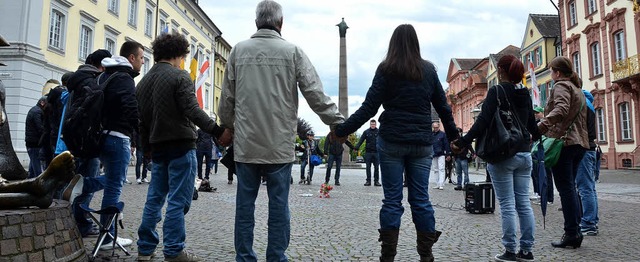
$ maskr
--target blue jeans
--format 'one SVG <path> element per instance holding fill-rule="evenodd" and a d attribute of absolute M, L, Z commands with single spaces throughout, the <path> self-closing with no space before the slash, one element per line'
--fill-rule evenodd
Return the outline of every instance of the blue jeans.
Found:
<path fill-rule="evenodd" d="M 195 149 L 191 149 L 185 154 L 177 158 L 171 160 L 158 162 L 153 162 L 152 169 L 153 178 L 149 184 L 147 199 L 144 207 L 141 224 L 138 230 L 138 240 L 137 242 L 139 254 L 146 255 L 152 254 L 159 243 L 159 236 L 155 226 L 162 220 L 162 209 L 166 200 L 167 206 L 163 224 L 163 254 L 167 257 L 174 257 L 180 254 L 185 246 L 186 233 L 185 228 L 185 216 L 188 212 L 191 204 L 194 191 L 194 183 L 196 175 L 196 158 Z"/>
<path fill-rule="evenodd" d="M 585 149 L 579 145 L 570 145 L 562 148 L 557 164 L 552 169 L 555 184 L 560 196 L 564 221 L 564 230 L 566 235 L 575 236 L 580 232 L 579 224 L 581 215 L 578 198 L 576 190 L 575 182 L 579 165 L 585 153 Z"/>
<path fill-rule="evenodd" d="M 100 162 L 98 158 L 82 158 L 78 157 L 75 158 L 76 168 L 76 173 L 81 175 L 84 177 L 83 192 L 79 196 L 75 198 L 72 208 L 78 228 L 82 236 L 86 236 L 93 227 L 93 222 L 89 220 L 85 211 L 80 208 L 80 204 L 90 204 L 94 192 L 104 189 L 104 179 L 102 178 L 97 180 L 95 179 L 98 175 Z"/>
<path fill-rule="evenodd" d="M 371 182 L 371 167 L 373 164 L 374 172 L 374 182 L 378 182 L 379 180 L 379 157 L 378 152 L 366 152 L 364 157 L 366 165 L 366 182 Z"/>
<path fill-rule="evenodd" d="M 305 180 L 305 167 L 306 167 L 308 163 L 306 158 L 303 158 L 302 162 L 301 163 L 301 174 L 300 178 L 301 180 Z M 314 167 L 313 165 L 309 165 L 309 179 L 310 181 L 313 175 Z"/>
<path fill-rule="evenodd" d="M 468 159 L 464 158 L 465 159 L 455 158 L 456 167 L 457 183 L 458 186 L 463 186 L 469 183 L 468 161 Z M 464 185 L 463 182 L 463 173 L 464 175 Z"/>
<path fill-rule="evenodd" d="M 601 162 L 601 156 L 598 154 L 596 154 L 596 162 L 594 168 L 594 175 L 595 181 L 599 181 L 600 174 Z"/>
<path fill-rule="evenodd" d="M 257 257 L 253 249 L 253 245 L 255 221 L 255 201 L 260 188 L 261 176 L 266 176 L 267 180 L 267 192 L 269 200 L 268 207 L 268 236 L 266 252 L 266 261 L 288 261 L 284 253 L 288 247 L 290 239 L 290 212 L 288 203 L 290 184 L 290 179 L 292 164 L 257 164 L 241 163 L 237 162 L 236 167 L 238 184 L 237 187 L 234 240 L 236 255 L 236 261 L 257 261 Z"/>
<path fill-rule="evenodd" d="M 104 190 L 101 209 L 117 204 L 120 200 L 120 196 L 122 191 L 122 187 L 126 178 L 127 169 L 131 158 L 131 146 L 129 138 L 122 138 L 109 135 L 106 135 L 102 147 L 100 159 L 104 167 Z M 108 215 L 101 215 L 100 219 L 100 223 L 103 224 L 107 223 Z M 115 224 L 110 228 L 113 234 Z"/>
<path fill-rule="evenodd" d="M 378 136 L 377 145 L 380 162 L 382 182 L 384 194 L 383 204 L 379 216 L 381 229 L 386 230 L 399 229 L 404 209 L 402 205 L 403 193 L 403 172 L 406 176 L 406 182 L 408 189 L 408 199 L 411 209 L 412 218 L 417 231 L 424 232 L 435 232 L 435 223 L 434 210 L 429 199 L 428 188 L 430 171 L 433 154 L 433 146 L 429 146 L 410 144 L 399 144 L 386 142 Z"/>
<path fill-rule="evenodd" d="M 139 147 L 136 151 L 136 179 L 145 179 L 147 176 L 149 160 L 144 158 L 144 153 L 141 147 Z"/>
<path fill-rule="evenodd" d="M 519 221 L 521 235 L 520 240 L 520 250 L 531 253 L 534 242 L 535 220 L 529 197 L 529 185 L 531 180 L 532 161 L 530 152 L 519 152 L 514 156 L 504 161 L 494 164 L 489 163 L 487 167 L 490 174 L 496 195 L 499 202 L 502 221 L 502 243 L 507 251 L 517 253 L 517 232 L 516 228 Z"/>
<path fill-rule="evenodd" d="M 595 229 L 599 221 L 598 214 L 598 209 L 597 194 L 595 186 L 594 167 L 596 160 L 596 155 L 595 151 L 586 151 L 580 163 L 575 181 L 581 201 L 582 207 L 582 216 L 580 224 L 581 229 L 585 230 L 590 229 Z"/>
<path fill-rule="evenodd" d="M 329 154 L 329 156 L 327 162 L 327 169 L 325 179 L 325 183 L 329 183 L 330 179 L 331 169 L 333 165 L 334 160 L 336 164 L 335 179 L 335 183 L 339 183 L 340 178 L 340 174 L 342 159 L 342 154 L 337 155 Z"/>
<path fill-rule="evenodd" d="M 42 164 L 40 158 L 40 154 L 41 148 L 37 147 L 33 148 L 29 147 L 27 150 L 30 161 L 29 166 L 28 178 L 34 178 L 38 176 L 42 173 Z"/>

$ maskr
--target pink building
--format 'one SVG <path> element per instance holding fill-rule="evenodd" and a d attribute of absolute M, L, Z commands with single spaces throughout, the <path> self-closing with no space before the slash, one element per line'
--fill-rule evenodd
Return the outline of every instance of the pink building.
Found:
<path fill-rule="evenodd" d="M 468 131 L 473 124 L 474 120 L 472 114 L 472 110 L 478 106 L 484 99 L 487 89 L 487 83 L 486 78 L 487 74 L 488 62 L 488 58 L 476 59 L 470 59 L 452 58 L 449 67 L 447 75 L 447 80 L 449 87 L 446 92 L 448 102 L 451 106 L 455 122 L 458 127 L 462 128 L 464 132 Z"/>

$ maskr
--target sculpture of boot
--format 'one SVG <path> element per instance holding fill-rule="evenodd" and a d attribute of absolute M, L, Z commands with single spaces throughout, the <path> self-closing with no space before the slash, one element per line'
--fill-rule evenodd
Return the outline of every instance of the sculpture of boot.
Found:
<path fill-rule="evenodd" d="M 54 158 L 48 168 L 41 174 L 38 177 L 19 181 L 15 181 L 4 183 L 0 183 L 0 209 L 10 209 L 29 206 L 37 206 L 41 208 L 48 208 L 52 202 L 53 194 L 56 189 L 65 185 L 72 179 L 75 174 L 75 166 L 73 156 L 67 151 Z"/>
<path fill-rule="evenodd" d="M 390 262 L 394 261 L 395 256 L 397 253 L 397 246 L 399 231 L 398 229 L 394 229 L 388 230 L 378 229 L 380 235 L 378 241 L 381 242 L 381 251 L 380 262 Z"/>
<path fill-rule="evenodd" d="M 420 256 L 420 262 L 434 262 L 434 257 L 432 251 L 432 247 L 438 240 L 442 232 L 438 231 L 434 232 L 425 232 L 417 231 L 417 250 Z"/>

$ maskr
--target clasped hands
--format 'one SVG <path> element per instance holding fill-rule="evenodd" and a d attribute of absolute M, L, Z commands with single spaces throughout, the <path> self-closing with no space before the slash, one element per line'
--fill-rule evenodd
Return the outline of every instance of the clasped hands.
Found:
<path fill-rule="evenodd" d="M 225 128 L 222 134 L 218 139 L 219 144 L 224 147 L 231 145 L 233 138 L 233 131 L 227 128 Z"/>
<path fill-rule="evenodd" d="M 464 145 L 460 139 L 456 139 L 450 143 L 450 146 L 452 153 L 457 155 L 462 153 L 467 146 Z"/>
<path fill-rule="evenodd" d="M 337 141 L 341 144 L 344 144 L 347 140 L 348 136 L 340 137 L 336 136 L 335 132 L 333 131 L 332 130 L 329 134 L 329 139 L 332 141 Z"/>

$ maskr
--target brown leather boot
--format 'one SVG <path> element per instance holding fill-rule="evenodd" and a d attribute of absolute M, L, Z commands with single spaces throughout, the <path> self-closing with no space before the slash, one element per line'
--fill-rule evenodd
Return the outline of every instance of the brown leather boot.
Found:
<path fill-rule="evenodd" d="M 398 229 L 386 230 L 378 229 L 380 236 L 378 240 L 381 244 L 381 251 L 380 262 L 390 262 L 394 261 L 395 256 L 397 253 L 397 246 L 399 231 Z"/>
<path fill-rule="evenodd" d="M 420 262 L 434 262 L 434 257 L 432 251 L 433 246 L 438 240 L 442 232 L 438 231 L 434 232 L 423 232 L 417 231 L 417 250 L 420 256 Z"/>

